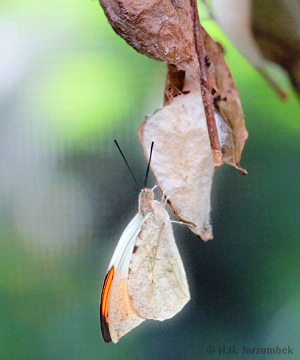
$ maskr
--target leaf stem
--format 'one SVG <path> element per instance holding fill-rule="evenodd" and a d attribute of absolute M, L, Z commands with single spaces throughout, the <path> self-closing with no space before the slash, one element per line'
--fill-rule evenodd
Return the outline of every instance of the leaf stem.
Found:
<path fill-rule="evenodd" d="M 194 33 L 195 45 L 199 63 L 200 73 L 201 92 L 206 116 L 208 130 L 211 147 L 215 165 L 215 169 L 219 167 L 223 164 L 222 154 L 219 142 L 215 120 L 214 112 L 213 99 L 211 93 L 211 88 L 209 78 L 209 74 L 208 67 L 205 63 L 205 52 L 201 28 L 197 5 L 197 0 L 191 0 L 191 5 L 193 13 Z"/>

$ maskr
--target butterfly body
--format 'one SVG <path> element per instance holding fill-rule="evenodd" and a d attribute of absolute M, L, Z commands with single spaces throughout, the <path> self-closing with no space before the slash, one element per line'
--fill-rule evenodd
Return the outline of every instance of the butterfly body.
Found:
<path fill-rule="evenodd" d="M 100 319 L 103 338 L 107 342 L 112 341 L 116 343 L 123 336 L 146 319 L 164 320 L 170 318 L 180 311 L 190 298 L 188 286 L 183 266 L 175 241 L 169 216 L 163 203 L 154 200 L 154 193 L 152 189 L 143 188 L 139 196 L 139 212 L 128 225 L 122 235 L 109 265 L 102 290 L 100 308 Z"/>

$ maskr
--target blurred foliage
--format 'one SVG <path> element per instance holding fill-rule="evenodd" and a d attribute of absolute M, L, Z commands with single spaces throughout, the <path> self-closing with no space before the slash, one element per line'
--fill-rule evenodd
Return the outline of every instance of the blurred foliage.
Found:
<path fill-rule="evenodd" d="M 132 179 L 112 141 L 117 138 L 141 184 L 145 173 L 146 163 L 137 135 L 137 130 L 145 115 L 162 106 L 166 67 L 138 54 L 113 32 L 97 2 L 56 1 L 1 2 L 2 53 L 0 57 L 2 83 L 0 87 L 1 117 L 0 204 L 0 359 L 211 359 L 206 347 L 227 345 L 257 347 L 292 346 L 297 360 L 300 355 L 300 303 L 299 184 L 299 104 L 284 75 L 275 73 L 289 94 L 289 102 L 282 103 L 259 75 L 236 51 L 211 20 L 204 20 L 203 25 L 224 47 L 227 60 L 241 95 L 249 136 L 241 162 L 250 174 L 245 178 L 228 165 L 217 170 L 214 181 L 212 218 L 215 239 L 205 244 L 184 228 L 175 225 L 175 235 L 188 277 L 192 299 L 175 318 L 164 322 L 147 321 L 124 337 L 118 345 L 103 344 L 99 327 L 99 294 L 109 259 L 123 230 L 137 210 L 137 196 Z M 153 176 L 148 182 L 154 184 Z"/>

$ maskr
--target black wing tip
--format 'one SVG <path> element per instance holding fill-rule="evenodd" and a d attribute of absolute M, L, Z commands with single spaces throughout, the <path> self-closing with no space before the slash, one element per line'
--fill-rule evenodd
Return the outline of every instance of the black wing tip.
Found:
<path fill-rule="evenodd" d="M 110 334 L 108 320 L 107 313 L 108 315 L 107 301 L 109 301 L 109 299 L 110 291 L 114 275 L 114 268 L 113 265 L 107 273 L 105 277 L 102 289 L 101 297 L 100 302 L 100 319 L 101 331 L 103 339 L 106 343 L 112 341 Z"/>
<path fill-rule="evenodd" d="M 104 316 L 103 316 L 100 311 L 100 319 L 101 329 L 102 337 L 105 343 L 108 343 L 112 341 L 109 330 L 108 323 L 106 321 Z"/>

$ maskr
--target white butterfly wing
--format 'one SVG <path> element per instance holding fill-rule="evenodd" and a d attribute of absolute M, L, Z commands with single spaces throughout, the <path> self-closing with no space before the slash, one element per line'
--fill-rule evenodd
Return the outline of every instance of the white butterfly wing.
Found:
<path fill-rule="evenodd" d="M 120 339 L 120 338 L 142 323 L 146 319 L 139 316 L 134 308 L 130 297 L 128 293 L 127 278 L 121 278 L 120 272 L 115 277 L 110 300 L 109 307 L 109 331 L 111 340 L 116 344 Z"/>
<path fill-rule="evenodd" d="M 122 234 L 120 239 L 115 250 L 111 259 L 108 268 L 108 272 L 112 266 L 117 267 L 120 263 L 120 261 L 130 240 L 135 233 L 137 229 L 141 227 L 141 223 L 143 222 L 143 217 L 138 212 L 135 216 L 127 226 Z"/>
<path fill-rule="evenodd" d="M 144 223 L 139 234 L 136 239 L 129 267 L 128 278 L 128 291 L 132 301 L 133 307 L 141 317 L 150 319 L 163 320 L 170 318 L 180 311 L 190 298 L 189 290 L 183 265 L 177 248 L 168 214 L 165 208 L 157 202 L 160 208 L 156 215 L 149 217 Z"/>
<path fill-rule="evenodd" d="M 127 283 L 128 269 L 136 237 L 138 236 L 142 225 L 147 218 L 138 213 L 128 225 L 122 235 L 110 262 L 109 267 L 104 282 L 102 290 L 100 306 L 100 318 L 102 335 L 105 342 L 113 341 L 115 344 L 123 336 L 135 327 L 145 320 L 139 316 L 133 307 L 128 291 Z"/>

